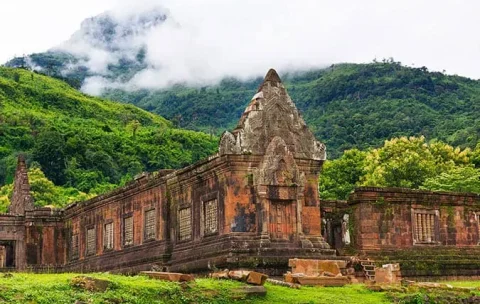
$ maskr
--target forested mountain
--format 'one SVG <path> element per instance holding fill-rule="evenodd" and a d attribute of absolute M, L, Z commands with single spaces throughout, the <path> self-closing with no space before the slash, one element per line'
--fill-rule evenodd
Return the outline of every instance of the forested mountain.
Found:
<path fill-rule="evenodd" d="M 417 68 L 407 67 L 391 59 L 367 64 L 336 64 L 326 68 L 300 72 L 279 71 L 293 99 L 318 139 L 326 143 L 329 158 L 338 158 L 346 149 L 376 147 L 383 144 L 384 140 L 400 136 L 425 136 L 427 140 L 438 139 L 452 145 L 473 148 L 480 139 L 480 81 L 428 71 L 425 67 Z M 171 83 L 167 88 L 157 89 L 155 75 L 147 72 L 162 70 L 162 65 L 151 58 L 161 56 L 154 52 L 169 47 L 168 41 L 159 41 L 153 46 L 161 45 L 155 50 L 148 49 L 156 32 L 175 21 L 168 11 L 160 8 L 132 13 L 121 16 L 110 11 L 85 20 L 78 31 L 65 43 L 46 52 L 12 59 L 5 65 L 27 67 L 66 81 L 73 86 L 110 99 L 132 104 L 167 118 L 179 127 L 219 134 L 225 129 L 232 129 L 260 83 L 262 78 L 241 81 L 235 78 L 226 78 L 211 86 L 195 87 L 187 83 Z M 133 80 L 144 77 L 151 81 L 147 90 Z M 257 71 L 259 75 L 267 71 Z"/>
<path fill-rule="evenodd" d="M 367 64 L 343 64 L 333 65 L 328 68 L 281 75 L 288 88 L 289 93 L 317 138 L 326 143 L 329 158 L 337 158 L 345 149 L 376 147 L 382 144 L 385 139 L 401 136 L 418 136 L 423 135 L 428 139 L 438 139 L 452 145 L 473 148 L 480 138 L 480 81 L 458 76 L 452 76 L 437 72 L 429 72 L 425 67 L 419 68 L 406 67 L 397 62 L 387 61 Z M 102 95 L 107 98 L 133 104 L 170 120 L 179 127 L 219 134 L 225 129 L 233 129 L 245 107 L 261 82 L 261 78 L 245 81 L 241 81 L 234 78 L 222 79 L 218 85 L 198 88 L 180 84 L 167 89 L 157 90 L 141 90 L 133 91 L 118 89 L 105 90 Z"/>
<path fill-rule="evenodd" d="M 0 186 L 11 183 L 18 153 L 24 153 L 29 164 L 37 170 L 34 175 L 42 177 L 44 172 L 46 177 L 58 186 L 67 187 L 87 193 L 100 193 L 124 182 L 140 172 L 168 168 L 180 168 L 216 152 L 218 138 L 202 133 L 174 128 L 170 122 L 161 117 L 130 105 L 123 104 L 85 95 L 59 80 L 25 70 L 0 67 Z"/>
<path fill-rule="evenodd" d="M 329 68 L 294 74 L 284 74 L 282 78 L 287 85 L 288 91 L 310 127 L 319 139 L 326 143 L 330 158 L 337 158 L 345 149 L 374 147 L 379 146 L 387 139 L 400 136 L 424 135 L 428 139 L 438 139 L 455 146 L 474 148 L 480 137 L 480 81 L 457 76 L 450 76 L 437 72 L 430 72 L 425 68 L 416 68 L 404 67 L 399 63 L 390 61 L 365 64 L 345 64 L 333 65 Z M 131 103 L 172 120 L 181 127 L 200 130 L 214 130 L 218 132 L 226 128 L 232 128 L 237 121 L 249 100 L 254 94 L 261 79 L 244 82 L 233 79 L 224 79 L 219 85 L 197 89 L 179 86 L 167 90 L 126 92 L 121 90 L 108 90 L 104 95 L 113 99 Z"/>

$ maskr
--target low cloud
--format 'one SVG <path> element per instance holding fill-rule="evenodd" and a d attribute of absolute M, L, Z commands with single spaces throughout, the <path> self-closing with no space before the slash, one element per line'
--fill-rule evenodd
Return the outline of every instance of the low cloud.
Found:
<path fill-rule="evenodd" d="M 295 1 L 207 0 L 201 1 L 167 0 L 162 1 L 119 1 L 118 6 L 108 13 L 104 13 L 100 29 L 97 23 L 85 21 L 82 29 L 60 48 L 74 54 L 83 59 L 77 64 L 83 64 L 95 75 L 84 82 L 83 90 L 92 94 L 100 94 L 103 88 L 113 88 L 120 87 L 131 90 L 144 88 L 153 89 L 164 88 L 176 83 L 187 83 L 193 85 L 213 84 L 225 77 L 231 76 L 244 79 L 263 75 L 271 66 L 282 72 L 315 68 L 341 62 L 368 62 L 372 60 L 392 57 L 408 65 L 425 66 L 433 70 L 446 71 L 476 78 L 480 78 L 480 41 L 476 32 L 480 25 L 476 12 L 480 11 L 480 3 L 476 1 L 449 2 L 445 1 L 325 1 L 313 0 Z M 124 60 L 136 61 L 141 50 L 144 51 L 139 68 L 126 78 L 118 77 L 107 68 Z M 109 36 L 103 31 L 110 23 L 117 24 L 115 35 Z M 161 16 L 165 19 L 156 19 L 151 16 Z"/>

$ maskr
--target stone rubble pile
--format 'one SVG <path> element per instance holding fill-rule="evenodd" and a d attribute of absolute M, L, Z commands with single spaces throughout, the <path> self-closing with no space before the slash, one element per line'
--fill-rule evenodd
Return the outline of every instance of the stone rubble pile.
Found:
<path fill-rule="evenodd" d="M 346 269 L 346 261 L 340 260 L 324 260 L 302 259 L 289 259 L 289 266 L 293 271 L 285 273 L 284 278 L 285 282 L 295 284 L 315 286 L 343 286 L 351 283 L 350 275 L 346 276 L 342 275 L 341 268 Z"/>
<path fill-rule="evenodd" d="M 247 283 L 252 285 L 263 286 L 268 278 L 267 275 L 259 272 L 243 270 L 236 270 L 230 271 L 226 268 L 225 270 L 213 273 L 209 276 L 212 278 L 223 279 L 230 279 L 239 281 Z"/>

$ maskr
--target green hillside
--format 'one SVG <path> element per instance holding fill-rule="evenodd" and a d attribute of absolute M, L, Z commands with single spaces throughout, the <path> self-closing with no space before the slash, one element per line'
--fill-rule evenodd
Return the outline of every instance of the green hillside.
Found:
<path fill-rule="evenodd" d="M 21 152 L 26 154 L 28 163 L 37 170 L 35 174 L 40 177 L 38 167 L 45 173 L 46 177 L 57 185 L 74 188 L 87 193 L 97 193 L 105 191 L 143 171 L 152 171 L 165 168 L 180 168 L 216 152 L 217 138 L 202 133 L 174 128 L 171 123 L 163 118 L 135 107 L 85 95 L 61 81 L 25 70 L 0 67 L 0 186 L 11 183 L 16 163 L 16 155 Z"/>
<path fill-rule="evenodd" d="M 300 73 L 281 75 L 288 88 L 289 93 L 302 113 L 309 126 L 320 140 L 326 143 L 330 158 L 336 158 L 346 149 L 376 147 L 382 145 L 385 139 L 401 136 L 425 135 L 427 139 L 438 139 L 455 146 L 474 148 L 480 137 L 480 81 L 457 76 L 449 76 L 436 72 L 430 72 L 425 68 L 413 68 L 402 66 L 399 62 L 386 61 L 367 64 L 345 64 L 333 65 L 329 68 Z M 105 93 L 107 97 L 133 104 L 170 119 L 180 126 L 186 128 L 220 132 L 224 129 L 233 127 L 261 81 L 261 78 L 246 82 L 230 78 L 213 87 L 193 88 L 178 86 L 167 90 L 126 92 L 122 90 L 112 90 Z"/>

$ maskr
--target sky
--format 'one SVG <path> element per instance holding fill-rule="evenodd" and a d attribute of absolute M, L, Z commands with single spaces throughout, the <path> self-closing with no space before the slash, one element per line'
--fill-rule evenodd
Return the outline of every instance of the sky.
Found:
<path fill-rule="evenodd" d="M 84 0 L 80 1 L 48 0 L 18 0 L 14 1 L 2 1 L 0 24 L 0 64 L 17 55 L 41 52 L 58 45 L 92 55 L 90 65 L 99 71 L 103 70 L 108 63 L 118 59 L 88 45 L 65 46 L 64 42 L 79 28 L 81 21 L 111 9 L 119 19 L 138 12 L 147 11 L 152 7 L 160 5 L 169 17 L 166 24 L 128 42 L 129 47 L 144 44 L 148 46 L 147 61 L 149 68 L 135 76 L 129 84 L 133 87 L 164 87 L 181 80 L 201 84 L 217 81 L 224 76 L 236 76 L 242 78 L 263 75 L 270 66 L 280 71 L 301 70 L 343 62 L 370 62 L 374 59 L 392 58 L 410 66 L 425 66 L 432 70 L 480 79 L 480 0 L 405 0 L 401 1 L 347 0 L 326 1 L 318 0 L 164 0 Z M 118 85 L 98 76 L 87 83 L 86 91 L 98 93 L 98 88 Z"/>

